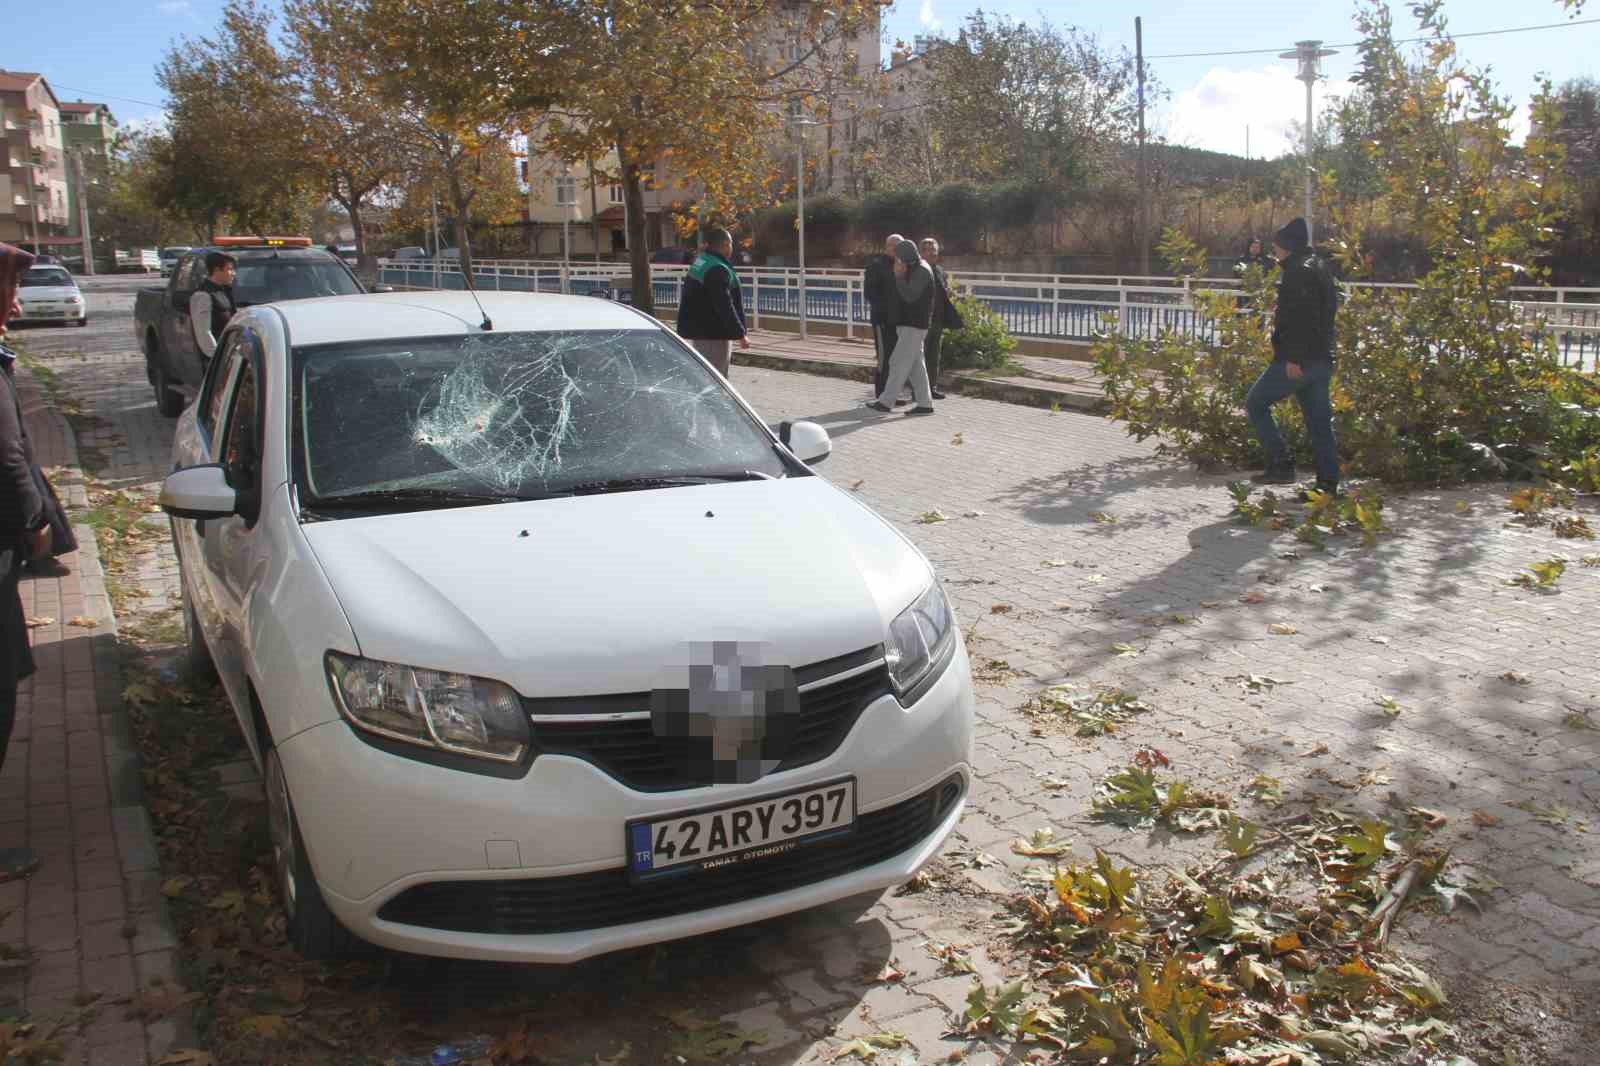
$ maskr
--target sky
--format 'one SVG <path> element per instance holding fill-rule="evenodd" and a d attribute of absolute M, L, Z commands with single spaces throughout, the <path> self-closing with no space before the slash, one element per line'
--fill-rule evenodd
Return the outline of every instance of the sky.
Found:
<path fill-rule="evenodd" d="M 954 33 L 975 8 L 1033 23 L 1046 17 L 1058 27 L 1072 25 L 1098 36 L 1105 45 L 1134 47 L 1133 16 L 1142 15 L 1148 70 L 1171 95 L 1151 109 L 1151 126 L 1174 142 L 1244 155 L 1248 128 L 1250 155 L 1274 157 L 1285 152 L 1290 124 L 1304 119 L 1304 86 L 1294 79 L 1294 64 L 1275 57 L 1302 38 L 1347 46 L 1323 63 L 1326 80 L 1316 87 L 1317 103 L 1346 87 L 1355 60 L 1352 6 L 1291 4 L 1278 0 L 1138 0 L 1128 5 L 1054 0 L 897 0 L 884 21 L 887 43 L 925 33 Z M 63 8 L 19 1 L 8 16 L 0 45 L 0 68 L 43 72 L 62 99 L 88 99 L 109 103 L 120 122 L 141 122 L 160 116 L 162 96 L 153 70 L 174 37 L 211 33 L 219 17 L 222 0 L 77 0 Z M 1549 30 L 1461 39 L 1461 51 L 1470 62 L 1492 66 L 1502 91 L 1525 103 L 1540 72 L 1557 81 L 1597 74 L 1600 58 L 1600 22 Z M 1563 22 L 1567 17 L 1556 0 L 1445 0 L 1451 30 L 1463 34 Z M 1165 59 L 1175 54 L 1257 50 L 1264 54 Z M 1396 28 L 1410 30 L 1405 2 L 1394 3 Z M 1587 18 L 1600 17 L 1600 5 L 1591 3 Z"/>

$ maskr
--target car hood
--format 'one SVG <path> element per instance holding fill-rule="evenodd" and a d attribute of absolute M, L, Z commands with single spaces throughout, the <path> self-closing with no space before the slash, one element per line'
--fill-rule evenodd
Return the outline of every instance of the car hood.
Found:
<path fill-rule="evenodd" d="M 818 476 L 769 481 L 728 483 L 316 522 L 302 526 L 366 657 L 495 678 L 529 697 L 644 692 L 661 685 L 665 667 L 682 661 L 690 642 L 734 640 L 765 643 L 766 662 L 799 667 L 880 644 L 893 617 L 927 587 L 932 568 L 910 543 L 876 514 Z"/>
<path fill-rule="evenodd" d="M 34 301 L 58 301 L 81 295 L 80 290 L 73 286 L 32 286 L 18 289 L 19 300 L 24 304 Z"/>

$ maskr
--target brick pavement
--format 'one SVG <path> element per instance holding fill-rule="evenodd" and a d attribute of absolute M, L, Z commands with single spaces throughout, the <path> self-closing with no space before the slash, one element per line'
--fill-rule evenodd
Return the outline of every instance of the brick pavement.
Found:
<path fill-rule="evenodd" d="M 64 558 L 65 575 L 23 577 L 21 590 L 39 672 L 21 686 L 16 727 L 0 783 L 0 809 L 6 811 L 0 837 L 26 842 L 42 860 L 40 870 L 26 880 L 0 886 L 0 943 L 20 953 L 26 964 L 0 971 L 0 1015 L 20 1015 L 36 1026 L 35 1036 L 54 1034 L 64 1044 L 65 1062 L 103 1066 L 143 1062 L 166 1053 L 188 1033 L 184 1018 L 161 1019 L 147 1026 L 131 1015 L 129 999 L 140 989 L 176 978 L 174 942 L 159 892 L 159 873 L 122 704 L 114 621 L 100 573 L 92 528 L 76 524 L 81 552 Z M 19 368 L 19 391 L 41 465 L 62 470 L 55 483 L 69 509 L 80 514 L 85 502 L 73 433 L 26 368 Z M 72 331 L 74 342 L 105 333 L 103 329 Z"/>
<path fill-rule="evenodd" d="M 861 913 L 839 907 L 675 947 L 652 960 L 648 992 L 632 993 L 589 1051 L 610 1054 L 661 1011 L 689 1006 L 768 1032 L 760 1061 L 820 1061 L 842 1038 L 889 1028 L 908 1034 L 923 1062 L 961 1046 L 944 1037 L 949 1012 L 961 1008 L 971 980 L 941 974 L 924 946 L 931 940 L 971 945 L 981 974 L 993 983 L 1011 962 L 982 952 L 991 891 L 1011 891 L 1020 860 L 1005 847 L 1011 837 L 1051 824 L 1084 855 L 1092 844 L 1140 866 L 1183 861 L 1206 843 L 1137 836 L 1086 819 L 1094 782 L 1145 742 L 1165 749 L 1180 775 L 1234 793 L 1259 771 L 1282 778 L 1286 795 L 1304 794 L 1397 819 L 1415 803 L 1449 818 L 1441 837 L 1462 861 L 1504 886 L 1480 893 L 1487 913 L 1439 919 L 1416 907 L 1402 916 L 1395 939 L 1433 962 L 1448 990 L 1475 974 L 1593 994 L 1600 979 L 1600 851 L 1592 842 L 1600 821 L 1600 732 L 1563 725 L 1564 716 L 1600 704 L 1600 674 L 1585 627 L 1600 599 L 1600 570 L 1577 565 L 1594 547 L 1503 524 L 1503 486 L 1410 494 L 1387 501 L 1392 533 L 1371 550 L 1339 545 L 1326 553 L 1231 522 L 1223 478 L 1201 477 L 1099 419 L 953 396 L 933 419 L 909 420 L 862 411 L 867 389 L 858 383 L 738 366 L 733 382 L 769 419 L 817 417 L 835 438 L 825 474 L 860 495 L 914 539 L 939 567 L 980 660 L 1003 659 L 1022 676 L 981 690 L 975 789 L 955 849 L 982 848 L 1004 865 L 958 873 L 964 897 L 932 892 L 888 897 Z M 85 433 L 111 476 L 132 485 L 160 476 L 171 423 L 156 417 L 128 328 L 85 355 L 46 354 L 63 383 L 102 424 Z M 1121 735 L 1089 741 L 1036 733 L 1017 710 L 1032 688 L 1057 680 L 1127 686 L 1156 706 Z M 1554 594 L 1509 588 L 1504 581 L 1526 563 L 1558 553 L 1574 561 Z M 458 963 L 449 982 L 463 990 L 537 983 L 532 973 Z M 562 977 L 636 987 L 638 961 L 595 959 Z M 865 985 L 859 975 L 893 960 L 908 974 L 903 984 Z M 1266 693 L 1246 693 L 1236 679 L 1255 672 L 1283 681 Z M 1379 694 L 1399 700 L 1402 714 L 1391 720 L 1372 704 Z M 1574 1041 L 1555 1062 L 1588 1062 L 1588 1050 Z M 1293 622 L 1296 636 L 1269 636 L 1270 621 Z M 924 526 L 917 516 L 937 508 L 951 520 Z M 1527 675 L 1526 685 L 1500 679 L 1508 670 Z M 1157 625 L 1177 613 L 1197 622 Z M 1473 811 L 1498 820 L 1479 829 Z M 157 585 L 171 577 L 155 560 Z"/>

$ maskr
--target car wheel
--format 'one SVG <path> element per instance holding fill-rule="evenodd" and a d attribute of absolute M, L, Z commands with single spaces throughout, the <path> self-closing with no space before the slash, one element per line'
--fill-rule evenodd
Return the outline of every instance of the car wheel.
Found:
<path fill-rule="evenodd" d="M 158 412 L 163 416 L 171 418 L 180 415 L 185 404 L 182 395 L 171 389 L 165 367 L 156 362 L 154 366 L 154 380 L 153 384 Z"/>
<path fill-rule="evenodd" d="M 204 635 L 199 625 L 187 584 L 183 581 L 180 567 L 181 608 L 185 637 L 185 649 L 183 657 L 183 666 L 186 673 L 192 677 L 209 679 L 217 676 L 215 664 Z"/>
<path fill-rule="evenodd" d="M 305 852 L 293 806 L 276 748 L 268 747 L 264 760 L 274 879 L 287 921 L 286 934 L 292 946 L 307 960 L 332 960 L 352 957 L 360 953 L 361 942 L 344 928 L 326 905 Z"/>
<path fill-rule="evenodd" d="M 79 327 L 86 327 L 88 323 L 87 317 L 83 317 L 76 322 Z"/>

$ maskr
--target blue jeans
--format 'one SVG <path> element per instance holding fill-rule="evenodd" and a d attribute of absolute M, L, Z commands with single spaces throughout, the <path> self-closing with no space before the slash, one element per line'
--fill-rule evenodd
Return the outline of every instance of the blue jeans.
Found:
<path fill-rule="evenodd" d="M 1291 379 L 1286 372 L 1286 363 L 1275 361 L 1266 368 L 1251 388 L 1246 399 L 1247 414 L 1264 449 L 1269 467 L 1291 465 L 1292 459 L 1271 411 L 1273 405 L 1293 395 L 1299 403 L 1311 441 L 1318 481 L 1337 485 L 1340 475 L 1332 418 L 1330 391 L 1333 363 L 1317 360 L 1300 364 L 1303 374 L 1299 379 Z"/>

